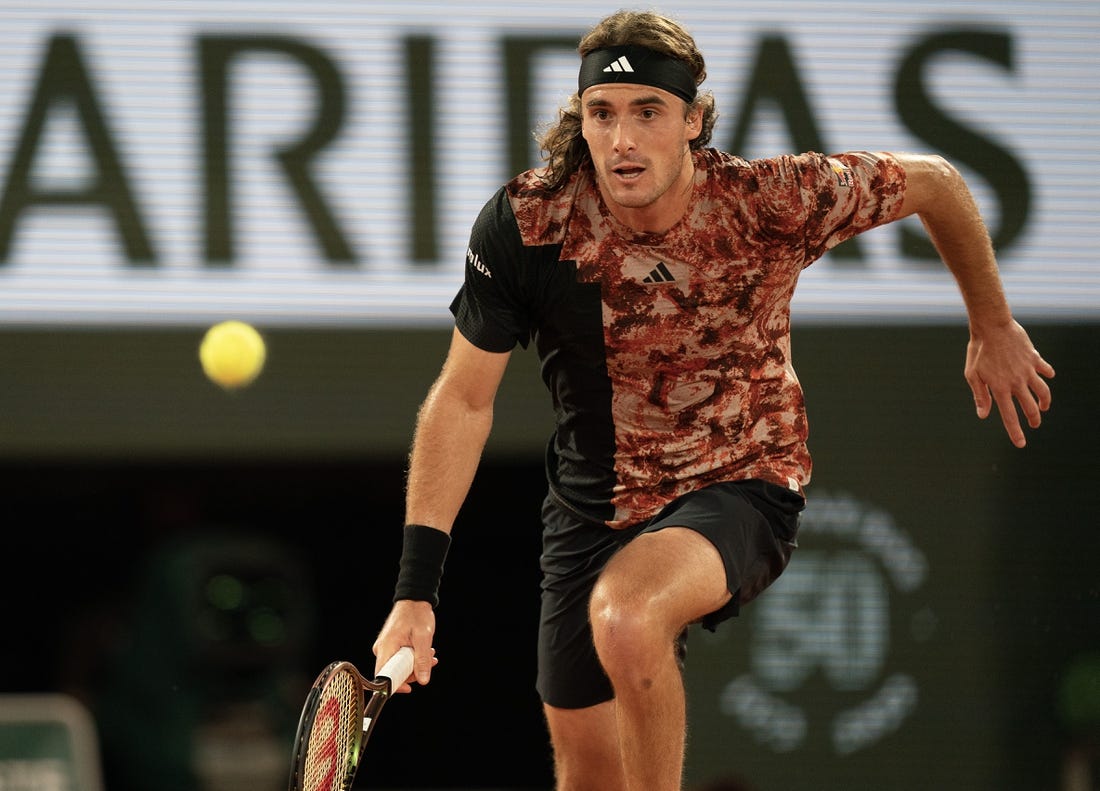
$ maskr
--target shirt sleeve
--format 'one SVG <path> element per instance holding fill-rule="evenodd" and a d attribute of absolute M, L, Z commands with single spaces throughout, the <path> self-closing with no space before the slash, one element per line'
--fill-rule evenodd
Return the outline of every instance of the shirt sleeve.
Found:
<path fill-rule="evenodd" d="M 520 279 L 524 249 L 516 221 L 506 191 L 502 188 L 483 208 L 472 229 L 466 257 L 464 282 L 450 307 L 456 321 L 456 326 L 466 339 L 479 348 L 492 352 L 508 352 L 518 343 L 526 349 L 531 333 L 529 313 L 522 293 Z"/>
<path fill-rule="evenodd" d="M 851 152 L 830 156 L 815 154 L 802 155 L 800 164 L 802 199 L 807 211 L 805 238 L 810 260 L 814 260 L 842 242 L 868 230 L 893 221 L 899 215 L 905 191 L 906 177 L 903 167 L 890 155 L 865 152 Z"/>

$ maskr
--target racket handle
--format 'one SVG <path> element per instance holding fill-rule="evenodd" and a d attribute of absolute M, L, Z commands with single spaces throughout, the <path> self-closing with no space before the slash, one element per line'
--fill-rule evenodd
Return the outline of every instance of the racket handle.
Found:
<path fill-rule="evenodd" d="M 397 687 L 404 683 L 412 673 L 414 660 L 414 656 L 412 648 L 408 646 L 403 646 L 384 664 L 377 675 L 390 679 L 393 687 Z"/>

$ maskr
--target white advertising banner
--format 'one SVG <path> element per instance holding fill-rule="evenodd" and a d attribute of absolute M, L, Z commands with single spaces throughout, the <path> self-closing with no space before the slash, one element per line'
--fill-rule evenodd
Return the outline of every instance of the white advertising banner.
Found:
<path fill-rule="evenodd" d="M 532 130 L 549 121 L 576 84 L 576 40 L 605 10 L 574 0 L 550 4 L 401 2 L 197 0 L 185 3 L 114 0 L 96 6 L 72 0 L 0 6 L 0 326 L 199 325 L 230 316 L 272 326 L 442 326 L 462 275 L 468 229 L 482 205 L 516 170 L 540 164 Z M 1008 295 L 1018 316 L 1031 320 L 1100 320 L 1100 222 L 1100 17 L 1095 2 L 758 2 L 737 5 L 698 1 L 660 6 L 692 30 L 708 61 L 708 81 L 721 113 L 713 144 L 748 157 L 803 150 L 884 149 L 943 153 L 967 176 L 993 234 Z M 929 252 L 916 218 L 874 231 L 807 270 L 795 298 L 796 320 L 852 322 L 961 320 L 964 314 L 952 279 Z"/>

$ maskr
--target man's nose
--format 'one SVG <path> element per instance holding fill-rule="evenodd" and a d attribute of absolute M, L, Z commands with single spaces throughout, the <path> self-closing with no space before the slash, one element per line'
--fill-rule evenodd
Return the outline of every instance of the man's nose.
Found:
<path fill-rule="evenodd" d="M 619 121 L 615 126 L 613 137 L 613 143 L 614 149 L 618 154 L 632 150 L 635 146 L 633 139 L 633 131 L 629 121 Z"/>

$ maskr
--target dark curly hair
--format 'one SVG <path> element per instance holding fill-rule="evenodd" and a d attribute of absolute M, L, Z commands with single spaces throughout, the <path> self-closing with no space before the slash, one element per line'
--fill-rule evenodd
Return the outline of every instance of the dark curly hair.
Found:
<path fill-rule="evenodd" d="M 698 86 L 706 79 L 705 62 L 692 37 L 680 24 L 669 18 L 652 12 L 620 11 L 598 22 L 580 41 L 578 51 L 582 58 L 592 51 L 607 47 L 626 45 L 640 45 L 682 61 L 691 71 Z M 542 179 L 549 189 L 556 189 L 563 185 L 573 173 L 590 159 L 588 147 L 581 134 L 582 118 L 579 95 L 574 92 L 566 106 L 559 109 L 557 123 L 549 127 L 537 138 L 546 166 Z M 718 115 L 713 94 L 701 90 L 686 112 L 702 109 L 701 133 L 690 143 L 691 149 L 700 149 L 709 144 Z"/>

